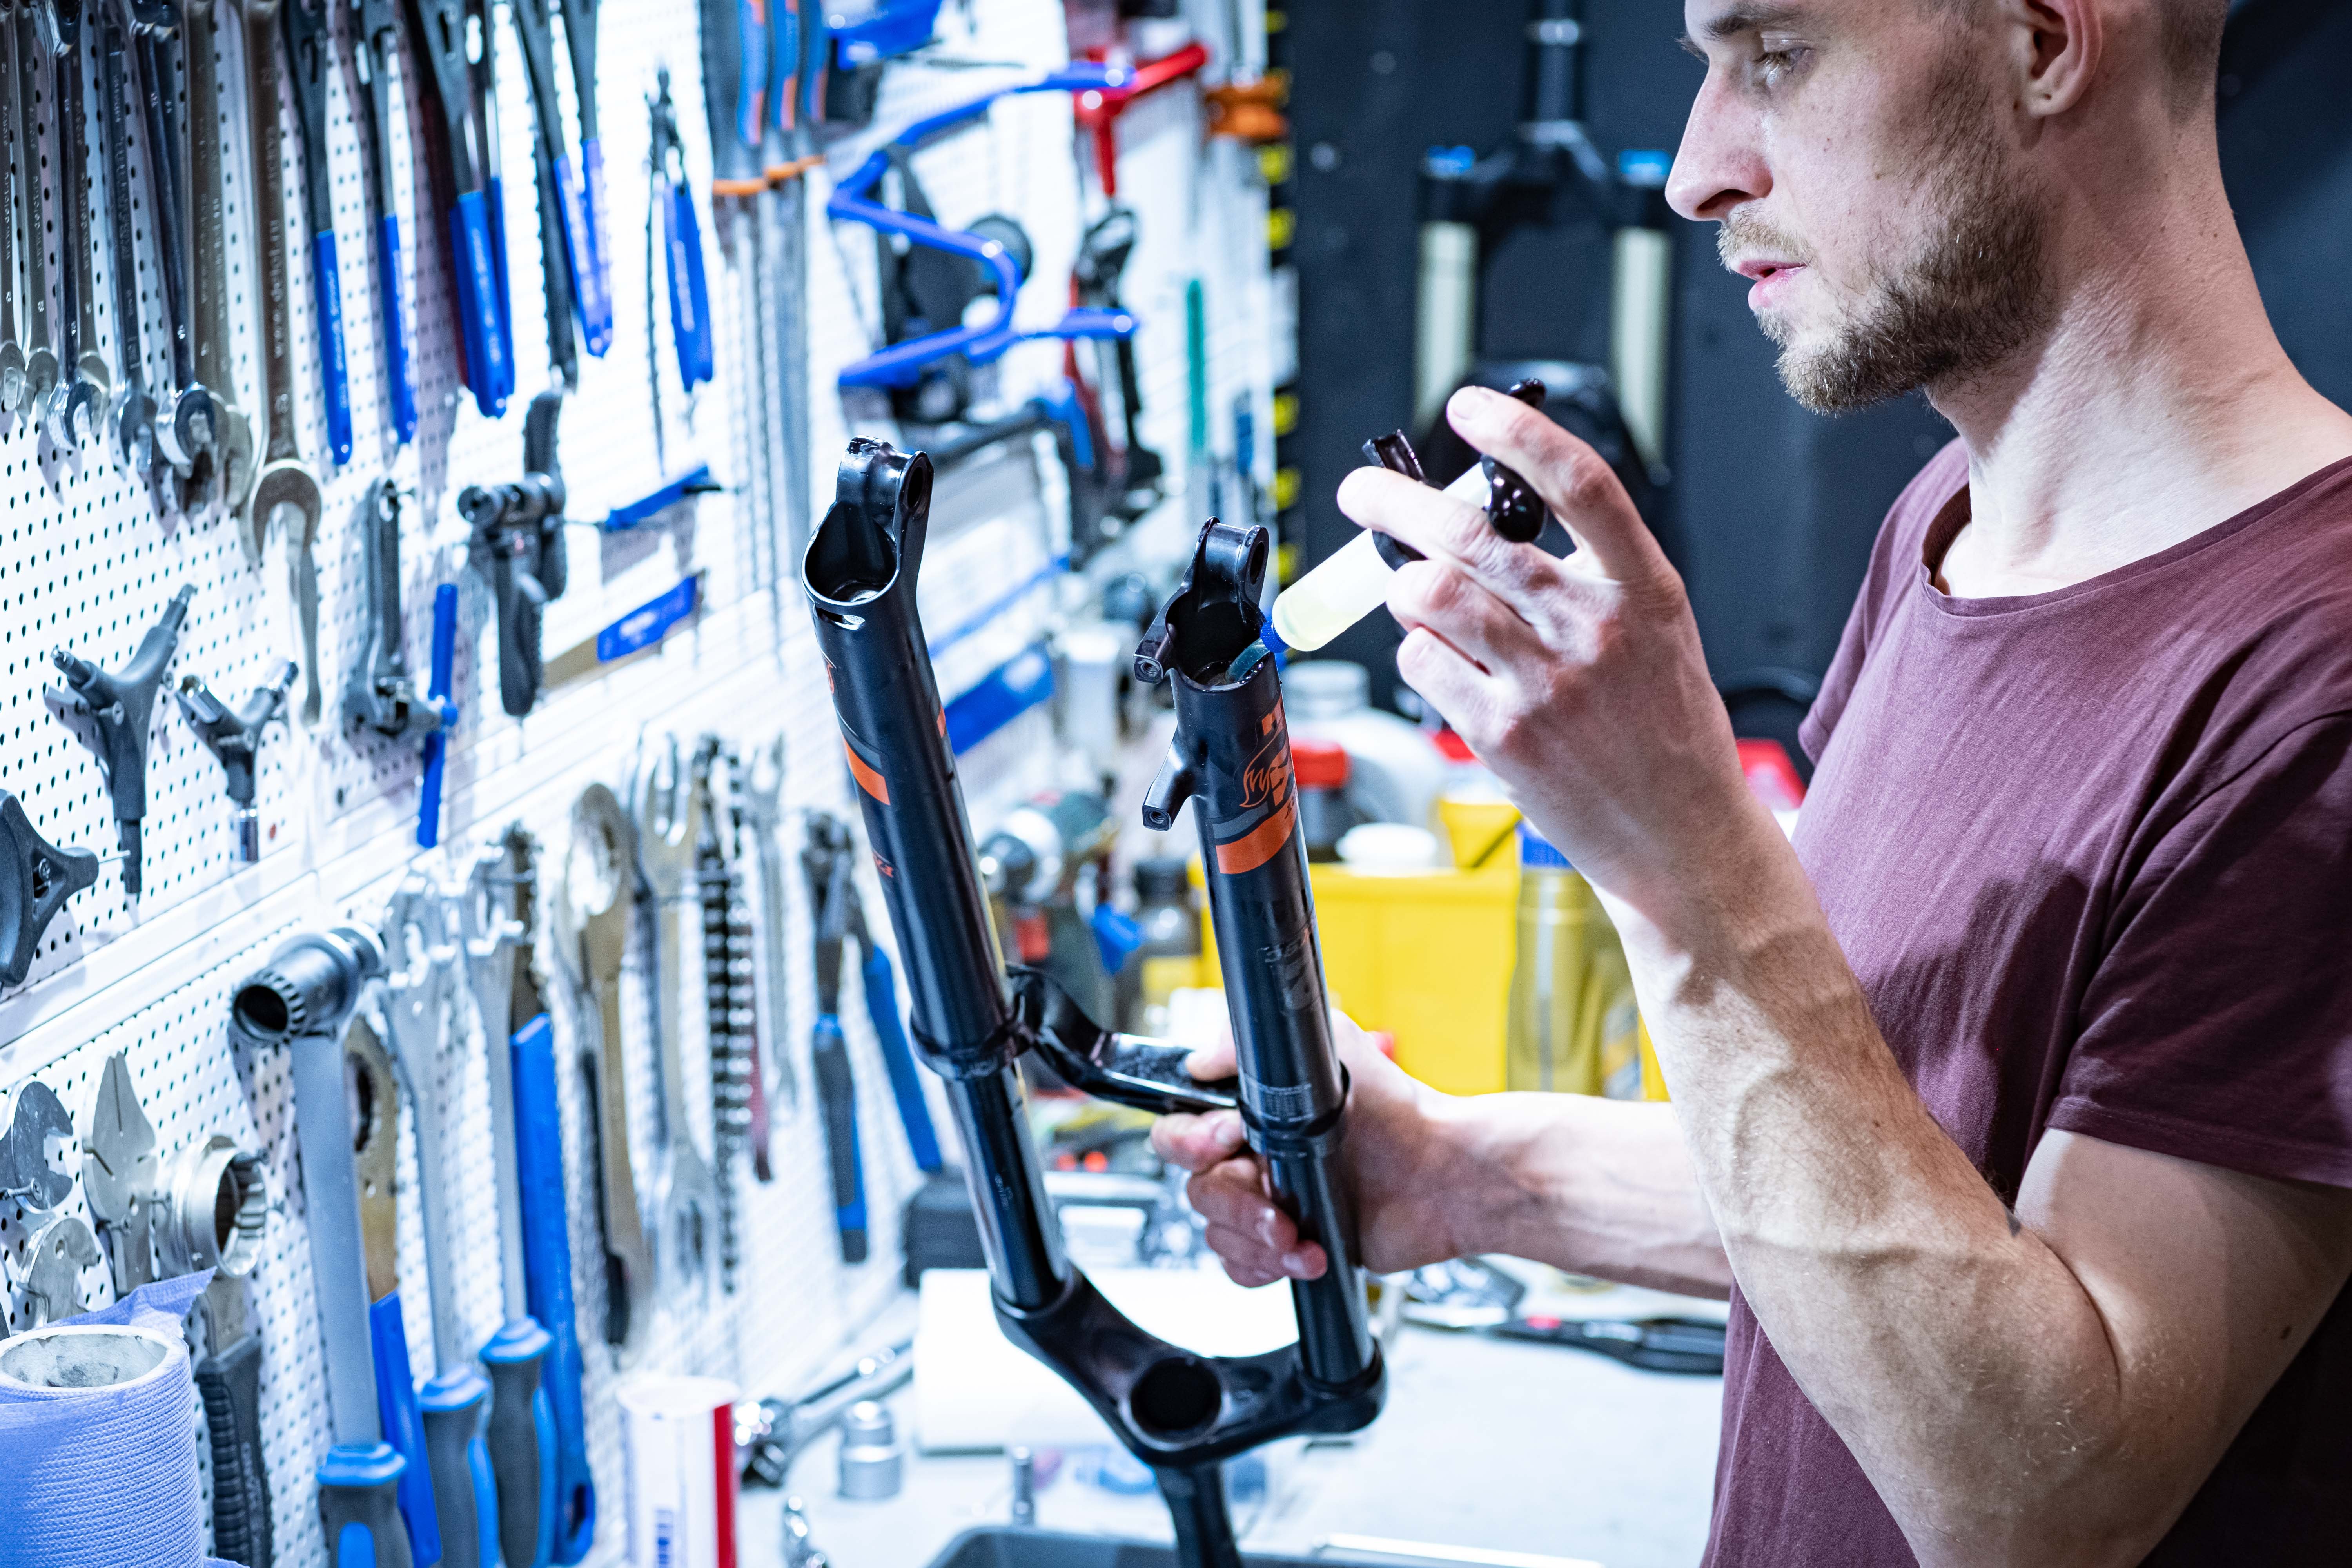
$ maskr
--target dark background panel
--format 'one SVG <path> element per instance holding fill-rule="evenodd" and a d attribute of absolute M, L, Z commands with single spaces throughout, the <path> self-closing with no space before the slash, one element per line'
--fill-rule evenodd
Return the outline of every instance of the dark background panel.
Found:
<path fill-rule="evenodd" d="M 1432 146 L 1492 150 L 1510 136 L 1518 113 L 1525 0 L 1300 0 L 1289 9 L 1297 71 L 1292 107 L 1299 164 L 1300 431 L 1308 560 L 1319 559 L 1353 534 L 1332 495 L 1366 437 L 1409 421 L 1419 161 Z M 1714 668 L 1723 677 L 1769 665 L 1818 673 L 1831 658 L 1886 506 L 1952 432 L 1918 397 L 1834 420 L 1807 414 L 1784 395 L 1745 301 L 1745 285 L 1717 264 L 1712 226 L 1677 223 L 1668 464 L 1673 479 L 1668 512 Z M 2344 63 L 2352 59 L 2352 6 L 2336 0 L 2245 0 L 2236 7 L 2221 86 L 2224 171 L 2266 298 L 2290 353 L 2323 392 L 2352 405 L 2352 294 L 2345 268 L 2352 230 L 2352 95 L 2344 90 Z M 1606 360 L 1609 243 L 1596 224 L 1519 237 L 1493 260 L 1481 309 L 1482 350 L 1491 355 Z M 1588 129 L 1601 152 L 1675 147 L 1702 68 L 1678 47 L 1682 8 L 1664 0 L 1586 0 Z M 1375 615 L 1331 650 L 1369 664 L 1380 692 L 1393 680 L 1394 624 Z"/>

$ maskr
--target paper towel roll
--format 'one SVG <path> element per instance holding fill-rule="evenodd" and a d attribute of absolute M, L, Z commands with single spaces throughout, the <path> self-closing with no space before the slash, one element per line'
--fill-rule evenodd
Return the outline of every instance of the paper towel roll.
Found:
<path fill-rule="evenodd" d="M 185 1342 L 177 1334 L 145 1326 L 68 1324 L 41 1329 L 0 1344 L 0 1451 L 7 1454 L 12 1484 L 0 1494 L 0 1568 L 85 1568 L 100 1563 L 129 1568 L 194 1568 L 205 1560 L 195 1443 L 194 1398 Z"/>

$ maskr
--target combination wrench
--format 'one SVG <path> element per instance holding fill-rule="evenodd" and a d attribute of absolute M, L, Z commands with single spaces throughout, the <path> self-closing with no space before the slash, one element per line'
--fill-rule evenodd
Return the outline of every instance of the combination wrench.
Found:
<path fill-rule="evenodd" d="M 697 1147 L 690 1127 L 682 1057 L 683 914 L 688 900 L 698 896 L 692 884 L 701 810 L 675 735 L 642 738 L 630 800 L 635 833 L 638 912 L 652 939 L 648 984 L 656 999 L 660 1109 L 653 1206 L 659 1215 L 656 1252 L 667 1300 L 707 1300 L 718 1236 L 719 1195 L 711 1166 Z"/>
<path fill-rule="evenodd" d="M 150 163 L 151 216 L 156 230 L 169 326 L 174 391 L 157 414 L 156 445 L 173 471 L 201 485 L 209 480 L 213 461 L 214 407 L 210 393 L 194 376 L 194 331 L 182 214 L 184 184 L 178 150 L 177 97 L 173 88 L 168 33 L 142 26 L 134 14 L 133 45 Z"/>
<path fill-rule="evenodd" d="M 20 213 L 23 182 L 18 144 L 22 121 L 15 55 L 14 5 L 0 0 L 0 143 L 5 143 L 5 164 L 0 164 L 0 408 L 14 413 L 26 406 L 26 355 L 17 327 L 17 257 L 25 248 Z"/>
<path fill-rule="evenodd" d="M 372 155 L 366 162 L 370 195 L 376 212 L 376 270 L 388 391 L 396 441 L 404 446 L 415 436 L 417 415 L 403 292 L 402 234 L 396 199 L 399 187 L 394 158 L 394 135 L 400 121 L 390 73 L 399 58 L 400 24 L 396 0 L 353 0 L 359 28 L 353 42 L 354 65 L 364 90 L 362 104 Z"/>
<path fill-rule="evenodd" d="M 193 516 L 219 508 L 236 517 L 248 562 L 260 561 L 263 530 L 251 525 L 247 505 L 256 471 L 253 424 L 239 405 L 229 358 L 230 323 L 225 223 L 226 193 L 222 151 L 226 132 L 218 88 L 218 54 L 214 0 L 184 0 L 182 32 L 190 129 L 193 246 L 191 322 L 196 380 L 209 392 L 213 406 L 213 476 L 218 487 L 193 495 L 184 489 L 183 511 Z"/>
<path fill-rule="evenodd" d="M 127 123 L 129 47 L 125 23 L 118 9 L 109 6 L 102 22 L 101 107 L 109 176 L 115 311 L 122 378 L 108 406 L 107 438 L 126 472 L 145 476 L 155 464 L 155 405 L 146 387 L 131 185 L 131 162 Z M 0 290 L 14 289 L 5 250 L 9 223 L 0 223 Z M 6 344 L 0 342 L 0 380 L 5 380 Z"/>
<path fill-rule="evenodd" d="M 50 56 L 55 19 L 37 0 L 20 0 L 14 16 L 18 105 L 25 153 L 24 199 L 27 310 L 30 342 L 26 354 L 23 406 L 37 416 L 45 414 L 61 375 L 58 358 L 51 343 L 48 299 L 46 182 L 39 174 L 45 161 L 37 108 L 44 100 L 42 64 Z"/>
<path fill-rule="evenodd" d="M 278 132 L 278 78 L 273 26 L 280 0 L 242 0 L 254 170 L 250 185 L 259 229 L 267 445 L 250 499 L 253 534 L 260 538 L 279 509 L 292 507 L 299 516 L 289 537 L 289 567 L 303 646 L 304 698 L 299 715 L 304 725 L 316 724 L 322 712 L 322 695 L 318 675 L 319 579 L 314 551 L 323 506 L 318 476 L 302 461 L 295 437 L 289 289 L 282 153 Z"/>
<path fill-rule="evenodd" d="M 593 1087 L 598 1193 L 606 1284 L 605 1341 L 626 1357 L 642 1347 L 650 1316 L 656 1263 L 645 1232 L 630 1158 L 621 977 L 630 937 L 631 910 L 625 893 L 635 855 L 630 821 L 611 789 L 600 784 L 588 786 L 573 807 L 571 839 L 558 908 L 563 928 L 558 946 L 573 985 L 588 1082 Z"/>
<path fill-rule="evenodd" d="M 100 438 L 111 384 L 110 368 L 100 350 L 90 222 L 95 193 L 89 174 L 85 50 L 82 47 L 85 0 L 53 0 L 59 44 L 51 59 L 58 116 L 60 198 L 58 237 L 65 348 L 60 359 L 60 384 L 53 395 L 52 441 L 77 451 Z"/>

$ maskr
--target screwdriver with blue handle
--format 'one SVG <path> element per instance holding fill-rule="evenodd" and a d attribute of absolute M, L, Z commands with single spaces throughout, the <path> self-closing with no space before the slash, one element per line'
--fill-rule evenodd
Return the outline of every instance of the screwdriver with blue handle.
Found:
<path fill-rule="evenodd" d="M 334 1444 L 316 1474 L 330 1568 L 420 1568 L 394 1498 L 406 1460 L 383 1440 L 377 1403 L 357 1175 L 348 1153 L 355 1144 L 344 1067 L 344 1036 L 373 1035 L 353 1014 L 361 991 L 383 967 L 381 949 L 371 932 L 344 927 L 330 932 L 305 932 L 281 946 L 264 970 L 247 979 L 235 993 L 232 1009 L 240 1032 L 263 1046 L 285 1045 L 294 1100 L 311 1262 L 314 1297 L 325 1348 L 327 1392 Z"/>
<path fill-rule="evenodd" d="M 537 904 L 536 843 L 518 825 L 476 866 L 477 894 L 468 904 L 487 915 L 484 929 L 467 938 L 485 1034 L 509 1041 L 505 1058 L 492 1057 L 491 1098 L 506 1324 L 481 1352 L 495 1388 L 491 1426 L 507 1568 L 576 1563 L 586 1556 L 594 1536 L 596 1498 L 588 1459 L 583 1394 L 583 1359 L 577 1335 L 552 1027 L 531 957 Z M 490 921 L 495 921 L 503 959 L 482 947 Z"/>

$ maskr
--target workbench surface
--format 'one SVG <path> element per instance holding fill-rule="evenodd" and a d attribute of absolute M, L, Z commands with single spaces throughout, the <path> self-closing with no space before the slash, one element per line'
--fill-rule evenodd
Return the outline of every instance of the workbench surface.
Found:
<path fill-rule="evenodd" d="M 1687 1568 L 1698 1560 L 1706 1539 L 1721 1396 L 1721 1380 L 1639 1372 L 1590 1352 L 1408 1326 L 1393 1349 L 1389 1406 L 1376 1425 L 1345 1446 L 1289 1447 L 1275 1454 L 1267 1506 L 1235 1509 L 1248 1550 L 1302 1552 L 1334 1532 L 1586 1558 L 1610 1568 Z M 828 1438 L 802 1458 L 793 1479 L 834 1568 L 923 1568 L 963 1529 L 1008 1521 L 1010 1468 L 1003 1455 L 909 1457 L 905 1490 L 888 1502 L 852 1503 L 835 1495 L 835 1447 Z M 1166 1515 L 1156 1497 L 1125 1499 L 1075 1481 L 1065 1470 L 1037 1495 L 1037 1525 L 1048 1529 L 1168 1540 Z M 780 1562 L 778 1494 L 748 1493 L 741 1514 L 741 1561 L 754 1568 Z M 904 1391 L 893 1400 L 904 1432 L 911 1402 Z"/>

